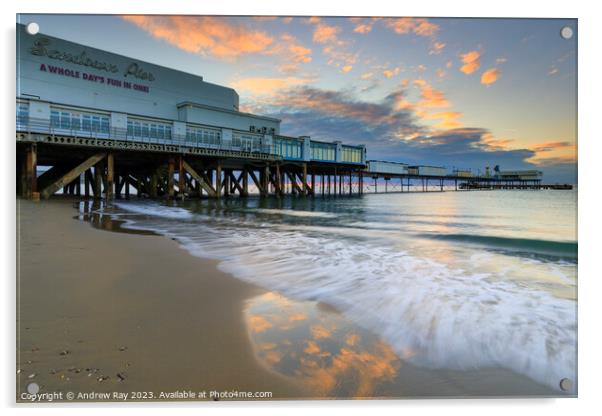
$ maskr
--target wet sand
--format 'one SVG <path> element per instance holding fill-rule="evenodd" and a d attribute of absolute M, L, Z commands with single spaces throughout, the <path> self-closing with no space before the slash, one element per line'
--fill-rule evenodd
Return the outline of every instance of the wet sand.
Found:
<path fill-rule="evenodd" d="M 42 202 L 18 201 L 19 251 L 18 311 L 17 401 L 31 381 L 39 384 L 42 392 L 152 392 L 154 399 L 159 399 L 160 392 L 191 391 L 271 391 L 274 399 L 305 398 L 483 397 L 517 396 L 556 397 L 562 394 L 505 369 L 484 369 L 467 371 L 429 370 L 411 365 L 394 353 L 389 346 L 369 331 L 357 327 L 326 304 L 294 301 L 240 281 L 218 270 L 216 261 L 194 257 L 168 238 L 147 233 L 109 232 L 94 228 L 119 229 L 108 216 L 92 218 L 92 223 L 75 220 L 77 214 L 72 201 L 57 199 Z"/>
<path fill-rule="evenodd" d="M 18 353 L 17 400 L 30 382 L 39 383 L 42 392 L 62 391 L 103 392 L 165 392 L 189 390 L 196 391 L 272 391 L 275 400 L 304 394 L 293 383 L 263 368 L 254 357 L 241 312 L 245 300 L 262 292 L 257 288 L 239 281 L 217 270 L 215 262 L 190 256 L 173 241 L 160 236 L 102 232 L 74 218 L 77 213 L 70 201 L 52 200 L 39 203 L 18 200 L 19 239 L 17 325 Z"/>

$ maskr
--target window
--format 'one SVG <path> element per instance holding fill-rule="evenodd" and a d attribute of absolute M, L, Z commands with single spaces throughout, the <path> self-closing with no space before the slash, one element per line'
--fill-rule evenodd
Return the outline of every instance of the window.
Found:
<path fill-rule="evenodd" d="M 51 113 L 51 127 L 56 128 L 58 128 L 60 125 L 60 116 L 58 111 L 54 110 L 52 110 Z"/>
<path fill-rule="evenodd" d="M 61 112 L 60 115 L 60 125 L 61 129 L 70 129 L 71 127 L 71 114 L 67 112 Z"/>
<path fill-rule="evenodd" d="M 29 121 L 29 106 L 26 104 L 18 104 L 17 109 L 17 125 L 27 125 Z"/>
<path fill-rule="evenodd" d="M 71 126 L 72 130 L 76 131 L 80 131 L 81 129 L 81 119 L 79 114 L 76 116 L 72 116 L 71 121 Z"/>
<path fill-rule="evenodd" d="M 110 130 L 110 126 L 109 119 L 108 117 L 101 117 L 101 132 L 107 134 L 108 134 Z"/>
<path fill-rule="evenodd" d="M 82 130 L 85 131 L 91 131 L 92 122 L 91 120 L 91 116 L 89 115 L 83 115 L 82 118 Z"/>

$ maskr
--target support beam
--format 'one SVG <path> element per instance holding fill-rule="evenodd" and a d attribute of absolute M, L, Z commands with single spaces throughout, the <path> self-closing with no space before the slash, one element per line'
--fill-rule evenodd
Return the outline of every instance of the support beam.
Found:
<path fill-rule="evenodd" d="M 300 179 L 301 179 L 302 187 L 302 193 L 303 195 L 307 195 L 309 186 L 307 182 L 307 163 L 303 163 L 302 166 L 302 175 Z"/>
<path fill-rule="evenodd" d="M 216 196 L 217 198 L 221 198 L 222 186 L 222 169 L 221 162 L 222 161 L 218 160 L 216 166 L 216 172 L 215 170 L 216 180 L 215 184 Z"/>
<path fill-rule="evenodd" d="M 240 181 L 244 175 L 243 176 L 242 172 L 238 179 L 236 177 L 232 171 L 229 172 L 230 178 L 230 182 L 232 186 L 231 189 L 233 194 L 237 189 L 239 193 L 242 196 L 244 192 L 242 187 L 240 183 Z"/>
<path fill-rule="evenodd" d="M 182 155 L 180 155 L 178 159 L 178 185 L 179 193 L 181 198 L 184 198 L 184 194 L 186 193 L 186 182 L 185 171 L 183 165 L 184 160 Z"/>
<path fill-rule="evenodd" d="M 276 162 L 275 171 L 275 176 L 276 182 L 275 180 L 277 194 L 281 196 L 284 195 L 284 191 L 282 181 L 282 174 L 280 168 L 280 164 Z"/>
<path fill-rule="evenodd" d="M 262 182 L 263 188 L 264 191 L 262 195 L 264 196 L 268 196 L 269 194 L 269 183 L 270 183 L 269 179 L 270 173 L 269 164 L 266 164 L 263 168 Z"/>
<path fill-rule="evenodd" d="M 44 199 L 48 198 L 57 191 L 71 182 L 83 172 L 96 164 L 108 155 L 105 153 L 99 153 L 89 158 L 72 169 L 60 178 L 52 183 L 42 190 L 41 195 Z"/>
<path fill-rule="evenodd" d="M 26 145 L 25 158 L 23 168 L 23 176 L 22 191 L 23 197 L 28 198 L 32 198 L 33 194 L 37 192 L 37 145 L 35 143 Z"/>
<path fill-rule="evenodd" d="M 187 171 L 196 181 L 199 186 L 207 193 L 209 197 L 213 197 L 213 198 L 217 197 L 217 191 L 211 186 L 210 182 L 205 174 L 201 175 L 194 169 L 184 160 L 182 165 L 185 171 Z"/>
<path fill-rule="evenodd" d="M 300 194 L 303 194 L 303 190 L 301 188 L 297 183 L 295 178 L 295 174 L 289 171 L 286 171 L 287 175 L 289 178 L 291 185 L 291 190 Z"/>
<path fill-rule="evenodd" d="M 223 183 L 223 187 L 224 191 L 223 193 L 226 198 L 230 195 L 231 187 L 230 178 L 232 173 L 230 169 L 225 169 L 224 172 Z"/>
<path fill-rule="evenodd" d="M 110 200 L 114 198 L 114 153 L 107 153 L 107 183 L 106 198 Z"/>
<path fill-rule="evenodd" d="M 252 167 L 251 169 L 249 169 L 248 173 L 255 185 L 258 189 L 260 193 L 260 194 L 264 194 L 263 186 L 261 182 L 257 177 Z"/>
<path fill-rule="evenodd" d="M 352 185 L 352 171 L 350 171 L 349 176 L 349 193 L 351 196 L 353 192 Z"/>
<path fill-rule="evenodd" d="M 150 177 L 149 196 L 152 198 L 156 198 L 158 197 L 159 175 L 158 169 L 156 169 L 151 173 Z"/>
<path fill-rule="evenodd" d="M 242 177 L 242 185 L 243 189 L 241 195 L 246 197 L 247 196 L 249 195 L 248 188 L 248 174 L 246 166 L 245 168 L 244 166 L 241 173 Z"/>
<path fill-rule="evenodd" d="M 94 180 L 93 187 L 94 197 L 97 199 L 101 199 L 103 181 L 102 180 L 102 171 L 104 167 L 103 161 L 99 161 L 94 167 Z"/>
<path fill-rule="evenodd" d="M 87 199 L 90 195 L 90 188 L 93 182 L 91 170 L 88 168 L 85 172 L 84 177 L 84 194 Z"/>
<path fill-rule="evenodd" d="M 168 161 L 167 174 L 167 195 L 168 199 L 173 199 L 174 195 L 174 180 L 175 162 L 174 157 L 169 157 Z"/>

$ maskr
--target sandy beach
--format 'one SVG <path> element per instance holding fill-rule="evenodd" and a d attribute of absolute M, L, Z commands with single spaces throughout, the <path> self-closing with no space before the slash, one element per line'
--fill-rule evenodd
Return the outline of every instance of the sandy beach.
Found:
<path fill-rule="evenodd" d="M 295 301 L 244 282 L 218 270 L 216 261 L 192 256 L 169 238 L 144 232 L 108 231 L 102 229 L 120 229 L 108 216 L 81 222 L 72 200 L 58 198 L 44 202 L 18 201 L 18 308 L 17 401 L 32 381 L 40 385 L 40 392 L 121 392 L 129 394 L 151 392 L 153 400 L 161 400 L 160 393 L 215 391 L 271 392 L 273 399 L 326 398 L 524 396 L 558 396 L 558 392 L 511 371 L 497 368 L 462 371 L 424 369 L 409 364 L 377 336 L 353 324 L 327 304 Z"/>
<path fill-rule="evenodd" d="M 294 397 L 302 393 L 288 381 L 262 368 L 254 358 L 241 312 L 245 300 L 260 290 L 219 272 L 214 261 L 200 259 L 189 255 L 174 242 L 161 236 L 115 233 L 96 230 L 87 223 L 74 220 L 76 213 L 71 202 L 56 200 L 42 203 L 18 201 L 19 233 L 18 323 L 17 395 L 25 391 L 27 384 L 34 381 L 40 385 L 41 391 L 158 392 L 214 390 L 271 391 L 274 398 Z"/>

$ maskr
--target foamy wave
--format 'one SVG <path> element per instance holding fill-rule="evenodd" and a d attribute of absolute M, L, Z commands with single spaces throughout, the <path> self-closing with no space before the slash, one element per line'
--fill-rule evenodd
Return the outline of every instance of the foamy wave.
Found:
<path fill-rule="evenodd" d="M 261 214 L 280 215 L 299 217 L 324 218 L 335 218 L 338 216 L 334 213 L 311 211 L 294 210 L 284 209 L 267 209 L 259 208 L 252 211 Z"/>
<path fill-rule="evenodd" d="M 353 321 L 377 333 L 390 343 L 401 357 L 417 365 L 434 368 L 466 369 L 488 367 L 502 367 L 511 369 L 558 390 L 558 383 L 564 377 L 576 380 L 576 303 L 572 300 L 555 297 L 552 293 L 528 287 L 504 276 L 472 272 L 398 250 L 378 239 L 354 240 L 322 232 L 324 227 L 307 227 L 265 226 L 261 228 L 238 227 L 218 228 L 208 224 L 166 223 L 160 217 L 188 219 L 181 208 L 167 208 L 158 215 L 154 205 L 155 222 L 145 222 L 143 226 L 177 239 L 192 255 L 221 259 L 220 268 L 238 277 L 294 298 L 323 301 L 335 306 Z M 563 274 L 558 268 L 551 266 L 550 273 Z M 147 215 L 149 208 L 134 208 Z M 129 203 L 126 209 L 133 210 Z"/>

